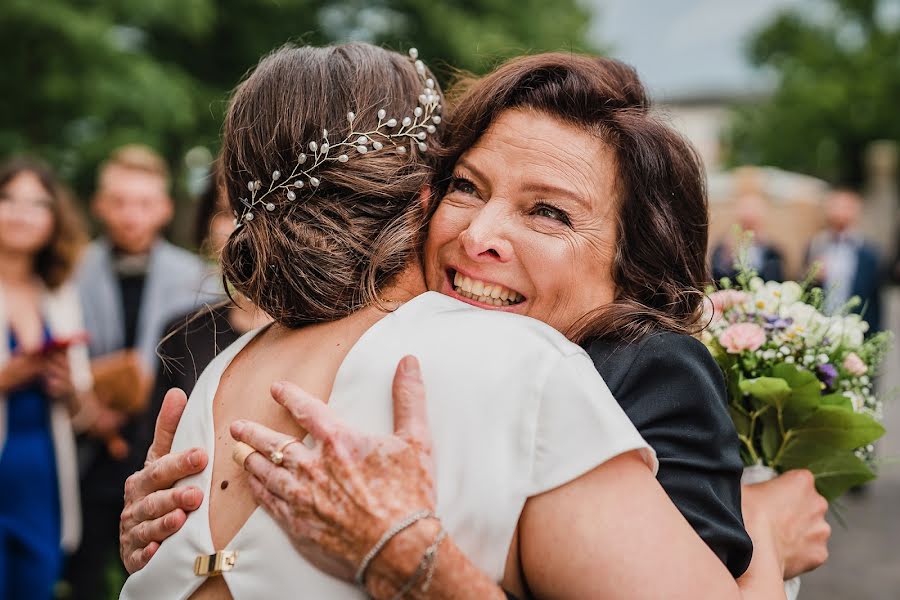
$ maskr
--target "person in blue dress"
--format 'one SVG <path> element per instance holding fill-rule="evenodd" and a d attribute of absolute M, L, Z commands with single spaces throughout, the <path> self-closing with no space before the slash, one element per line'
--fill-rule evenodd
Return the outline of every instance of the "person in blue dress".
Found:
<path fill-rule="evenodd" d="M 62 187 L 44 166 L 17 159 L 0 167 L 0 600 L 52 598 L 61 569 L 65 549 L 75 549 L 79 536 L 77 475 L 73 429 L 73 415 L 85 425 L 97 426 L 90 414 L 90 373 L 76 292 L 67 282 L 84 238 L 80 225 Z"/>

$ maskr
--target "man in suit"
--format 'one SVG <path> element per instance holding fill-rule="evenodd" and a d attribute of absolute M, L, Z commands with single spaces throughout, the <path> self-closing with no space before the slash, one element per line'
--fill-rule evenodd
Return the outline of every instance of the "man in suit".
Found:
<path fill-rule="evenodd" d="M 865 318 L 870 326 L 869 332 L 881 331 L 881 310 L 880 293 L 883 280 L 879 254 L 875 247 L 866 241 L 857 229 L 862 209 L 862 200 L 858 193 L 848 189 L 836 189 L 830 194 L 825 206 L 826 229 L 815 236 L 811 242 L 807 256 L 810 265 L 818 263 L 818 281 L 825 291 L 825 309 L 829 314 L 838 311 L 854 296 L 859 297 L 862 303 L 853 310 Z"/>
<path fill-rule="evenodd" d="M 765 217 L 769 207 L 765 197 L 755 193 L 746 193 L 736 198 L 735 221 L 742 231 L 752 234 L 752 238 L 746 248 L 746 259 L 750 266 L 766 281 L 784 281 L 783 258 L 778 248 L 766 241 L 764 230 Z M 736 276 L 735 259 L 737 236 L 731 234 L 720 241 L 714 248 L 711 261 L 711 269 L 714 281 L 718 283 L 724 276 L 732 279 Z"/>
<path fill-rule="evenodd" d="M 99 169 L 97 191 L 92 204 L 93 213 L 104 228 L 104 235 L 92 243 L 80 264 L 76 279 L 82 301 L 91 354 L 95 358 L 125 349 L 134 349 L 148 380 L 156 365 L 156 349 L 168 321 L 210 299 L 216 283 L 206 264 L 196 256 L 165 241 L 160 235 L 172 218 L 174 209 L 169 193 L 170 179 L 165 161 L 149 148 L 134 145 L 117 149 Z M 81 546 L 69 561 L 67 577 L 75 599 L 110 597 L 104 587 L 109 577 L 109 566 L 118 553 L 118 519 L 123 506 L 122 492 L 126 477 L 142 465 L 149 441 L 142 438 L 144 420 L 155 420 L 155 415 L 139 414 L 126 415 L 109 408 L 101 408 L 96 417 L 119 426 L 118 446 L 108 441 L 84 436 L 80 441 L 81 489 L 84 532 Z"/>

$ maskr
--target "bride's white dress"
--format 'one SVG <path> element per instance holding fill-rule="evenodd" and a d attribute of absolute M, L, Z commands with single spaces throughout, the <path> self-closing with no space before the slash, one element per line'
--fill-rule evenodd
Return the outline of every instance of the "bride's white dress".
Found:
<path fill-rule="evenodd" d="M 453 539 L 475 564 L 497 581 L 501 579 L 510 542 L 526 498 L 565 484 L 620 453 L 640 448 L 650 468 L 656 470 L 655 455 L 620 408 L 583 350 L 543 323 L 526 317 L 479 309 L 431 291 L 408 302 L 370 328 L 351 349 L 337 373 L 329 405 L 339 418 L 359 430 L 383 433 L 392 431 L 391 381 L 397 364 L 406 353 L 419 357 L 428 396 L 428 417 L 433 434 L 439 516 Z M 262 508 L 256 510 L 225 549 L 238 552 L 234 568 L 223 575 L 235 600 L 253 600 L 261 598 L 356 599 L 367 597 L 359 588 L 319 572 L 296 552 L 287 536 Z M 214 554 L 209 527 L 208 502 L 212 460 L 208 468 L 178 485 L 196 485 L 207 492 L 200 508 L 190 515 L 182 529 L 163 543 L 148 565 L 128 579 L 121 597 L 127 600 L 188 598 L 205 580 L 192 571 L 196 556 Z M 213 400 L 222 372 L 257 332 L 250 332 L 220 354 L 202 374 L 192 394 L 173 442 L 174 452 L 200 445 L 214 455 Z"/>

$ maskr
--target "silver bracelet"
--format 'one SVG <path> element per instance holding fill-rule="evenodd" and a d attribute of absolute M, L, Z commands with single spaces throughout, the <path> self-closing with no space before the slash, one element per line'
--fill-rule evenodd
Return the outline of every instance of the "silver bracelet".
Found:
<path fill-rule="evenodd" d="M 400 600 L 410 591 L 416 586 L 420 578 L 425 574 L 425 581 L 420 589 L 423 593 L 427 592 L 431 584 L 436 567 L 439 545 L 448 535 L 446 530 L 441 528 L 435 539 L 429 547 L 424 552 L 420 563 L 414 573 L 402 588 L 393 596 L 391 600 Z"/>
<path fill-rule="evenodd" d="M 426 552 L 426 559 L 428 562 L 428 567 L 426 577 L 426 579 L 421 588 L 423 593 L 427 592 L 430 587 L 436 568 L 440 543 L 447 537 L 448 532 L 442 528 L 432 545 Z"/>
<path fill-rule="evenodd" d="M 365 589 L 365 574 L 370 564 L 375 557 L 394 536 L 414 524 L 420 520 L 428 518 L 434 518 L 433 512 L 429 510 L 420 510 L 409 515 L 388 529 L 363 558 L 357 571 L 355 577 L 356 584 Z"/>

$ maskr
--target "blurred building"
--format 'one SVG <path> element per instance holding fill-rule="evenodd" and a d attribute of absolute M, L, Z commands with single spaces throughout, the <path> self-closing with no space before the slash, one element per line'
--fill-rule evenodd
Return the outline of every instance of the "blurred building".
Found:
<path fill-rule="evenodd" d="M 789 6 L 802 6 L 807 13 L 825 8 L 811 0 L 757 0 L 751 3 L 734 0 L 685 0 L 676 3 L 657 0 L 590 0 L 596 15 L 594 29 L 597 39 L 608 45 L 609 54 L 634 66 L 649 89 L 660 112 L 695 145 L 708 172 L 711 209 L 711 240 L 719 240 L 733 224 L 734 197 L 745 192 L 760 193 L 771 200 L 771 211 L 765 227 L 770 240 L 784 250 L 786 277 L 800 277 L 804 251 L 812 235 L 822 226 L 820 204 L 829 185 L 814 177 L 764 166 L 724 170 L 722 140 L 733 107 L 767 97 L 773 83 L 766 73 L 750 67 L 745 57 L 745 44 L 750 34 L 779 11 Z M 898 218 L 898 148 L 894 142 L 876 142 L 867 150 L 867 179 L 862 191 L 866 201 L 862 226 L 864 235 L 878 245 L 884 257 L 897 256 Z"/>

